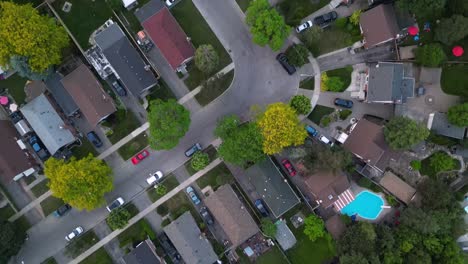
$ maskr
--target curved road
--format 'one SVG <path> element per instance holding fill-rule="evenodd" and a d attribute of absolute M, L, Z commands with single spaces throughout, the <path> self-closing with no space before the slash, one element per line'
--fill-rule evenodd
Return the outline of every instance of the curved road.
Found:
<path fill-rule="evenodd" d="M 272 52 L 268 46 L 263 48 L 253 44 L 249 31 L 244 22 L 244 15 L 234 0 L 223 1 L 201 0 L 192 0 L 230 54 L 235 65 L 235 75 L 231 87 L 219 98 L 197 112 L 191 114 L 192 123 L 189 131 L 176 148 L 169 151 L 152 151 L 149 157 L 136 167 L 129 162 L 118 164 L 110 164 L 114 171 L 114 190 L 105 197 L 110 201 L 121 195 L 128 202 L 147 188 L 145 180 L 149 173 L 159 170 L 168 173 L 183 164 L 187 159 L 184 155 L 184 151 L 195 142 L 199 142 L 205 147 L 214 140 L 213 131 L 218 120 L 225 115 L 234 113 L 243 116 L 247 115 L 252 105 L 264 105 L 274 102 L 287 100 L 296 93 L 299 82 L 299 75 L 289 76 L 275 59 L 276 53 Z M 103 207 L 90 212 L 74 210 L 60 219 L 50 216 L 29 230 L 29 239 L 24 245 L 17 257 L 17 263 L 40 263 L 45 259 L 56 254 L 66 246 L 64 238 L 77 225 L 83 226 L 85 230 L 90 230 L 107 216 L 107 210 Z"/>

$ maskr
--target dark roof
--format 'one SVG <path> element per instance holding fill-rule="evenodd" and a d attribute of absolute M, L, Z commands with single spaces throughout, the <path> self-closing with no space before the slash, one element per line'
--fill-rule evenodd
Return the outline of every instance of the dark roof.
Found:
<path fill-rule="evenodd" d="M 260 231 L 246 208 L 236 195 L 230 185 L 226 184 L 218 188 L 218 190 L 211 194 L 204 200 L 205 204 L 209 209 L 218 223 L 219 223 L 232 244 L 235 247 L 239 245 Z"/>
<path fill-rule="evenodd" d="M 153 16 L 155 14 L 166 7 L 163 1 L 159 0 L 151 0 L 146 4 L 135 11 L 135 15 L 141 23 L 142 23 Z"/>
<path fill-rule="evenodd" d="M 341 219 L 340 214 L 335 214 L 325 222 L 325 224 L 326 228 L 335 240 L 338 240 L 343 232 L 346 230 L 346 226 L 344 223 Z"/>
<path fill-rule="evenodd" d="M 62 84 L 72 97 L 89 123 L 94 127 L 106 117 L 116 111 L 112 98 L 104 91 L 101 85 L 92 72 L 83 64 L 62 79 Z"/>
<path fill-rule="evenodd" d="M 321 205 L 326 208 L 332 205 L 338 198 L 338 196 L 348 189 L 351 186 L 347 178 L 343 173 L 339 172 L 335 173 L 330 171 L 320 171 L 316 173 L 305 178 L 304 182 L 307 188 L 315 195 L 317 199 L 322 201 Z"/>
<path fill-rule="evenodd" d="M 429 115 L 428 123 L 428 127 L 434 132 L 439 135 L 441 135 L 457 139 L 462 139 L 465 137 L 466 129 L 465 127 L 460 127 L 453 125 L 449 122 L 446 114 L 444 113 L 436 112 Z"/>
<path fill-rule="evenodd" d="M 264 161 L 260 162 L 246 170 L 246 175 L 261 197 L 266 203 L 268 207 L 275 217 L 278 218 L 301 201 L 299 199 L 273 162 L 269 158 Z"/>
<path fill-rule="evenodd" d="M 394 9 L 392 5 L 385 4 L 381 4 L 361 14 L 360 19 L 360 23 L 361 29 L 364 37 L 365 43 L 364 45 L 367 49 L 374 46 L 388 41 L 394 39 L 400 30 L 398 26 Z"/>
<path fill-rule="evenodd" d="M 414 96 L 414 88 L 415 82 L 414 78 L 406 77 L 404 73 L 404 65 L 401 63 L 379 62 L 381 63 L 369 65 L 369 76 L 367 92 L 367 102 L 373 102 L 406 103 L 407 99 Z"/>
<path fill-rule="evenodd" d="M 120 79 L 128 90 L 135 96 L 139 96 L 146 90 L 154 86 L 158 82 L 151 71 L 145 69 L 145 63 L 118 25 L 114 23 L 96 35 L 95 40 L 97 45 L 101 50 L 111 65 L 117 73 Z"/>
<path fill-rule="evenodd" d="M 61 82 L 62 76 L 58 73 L 54 73 L 49 76 L 45 82 L 48 90 L 51 94 L 53 98 L 61 108 L 65 115 L 70 116 L 80 109 L 79 108 L 71 96 L 68 92 L 63 86 Z"/>
<path fill-rule="evenodd" d="M 7 184 L 12 181 L 14 177 L 29 169 L 35 166 L 31 157 L 26 156 L 26 152 L 23 151 L 17 143 L 17 140 L 19 140 L 19 136 L 16 130 L 12 124 L 9 120 L 0 120 L 0 129 L 1 133 L 0 142 L 0 176 L 5 184 Z"/>
<path fill-rule="evenodd" d="M 160 259 L 157 255 L 156 253 L 154 244 L 149 239 L 145 239 L 147 240 L 141 242 L 132 250 L 126 255 L 122 258 L 126 264 L 159 264 L 161 263 Z"/>
<path fill-rule="evenodd" d="M 186 263 L 201 264 L 213 264 L 218 258 L 207 238 L 202 234 L 190 212 L 188 210 L 178 218 L 165 227 L 164 226 L 164 231 Z"/>
<path fill-rule="evenodd" d="M 147 17 L 149 11 L 145 11 L 140 20 L 142 25 L 150 37 L 174 70 L 175 70 L 187 60 L 193 57 L 195 51 L 192 45 L 188 40 L 186 35 L 175 19 L 166 7 L 161 8 L 151 2 L 141 8 L 142 9 L 148 9 L 152 8 L 154 11 L 153 16 Z M 159 0 L 153 0 L 160 2 Z"/>

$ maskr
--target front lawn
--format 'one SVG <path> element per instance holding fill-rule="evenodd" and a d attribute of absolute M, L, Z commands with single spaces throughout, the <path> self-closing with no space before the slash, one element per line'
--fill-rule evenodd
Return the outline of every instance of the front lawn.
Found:
<path fill-rule="evenodd" d="M 443 67 L 442 71 L 441 80 L 441 87 L 444 92 L 448 94 L 465 97 L 468 97 L 468 73 L 467 75 L 468 69 L 468 65 L 460 64 L 448 64 Z"/>
<path fill-rule="evenodd" d="M 187 196 L 185 192 L 185 190 L 183 190 L 179 192 L 174 196 L 163 204 L 160 206 L 162 206 L 166 207 L 168 212 L 173 220 L 177 218 L 187 211 L 190 211 L 192 215 L 196 220 L 197 223 L 202 222 L 201 218 L 192 203 Z M 197 195 L 199 195 L 198 192 Z"/>
<path fill-rule="evenodd" d="M 152 230 L 150 225 L 147 220 L 143 218 L 128 228 L 120 234 L 117 237 L 119 241 L 120 247 L 123 247 L 127 245 L 132 244 L 135 242 L 145 240 L 148 236 L 152 240 L 156 239 L 156 235 L 154 231 Z"/>
<path fill-rule="evenodd" d="M 133 156 L 138 152 L 142 150 L 146 147 L 148 146 L 148 140 L 147 136 L 145 132 L 142 132 L 142 133 L 128 142 L 118 149 L 118 152 L 123 159 L 126 160 L 130 159 Z"/>
<path fill-rule="evenodd" d="M 107 134 L 107 136 L 111 143 L 114 144 L 116 143 L 124 137 L 128 135 L 132 132 L 137 128 L 141 126 L 140 122 L 132 111 L 123 109 L 118 109 L 114 114 L 105 121 L 100 124 L 107 127 L 111 128 L 111 132 Z"/>
<path fill-rule="evenodd" d="M 95 156 L 97 155 L 97 152 L 90 141 L 85 138 L 80 138 L 82 145 L 73 147 L 71 151 L 72 151 L 74 157 L 78 158 L 76 159 L 81 159 L 88 156 L 89 154 L 93 154 L 91 155 Z"/>
<path fill-rule="evenodd" d="M 12 207 L 8 204 L 7 205 L 1 208 L 0 209 L 0 221 L 7 221 L 9 218 L 15 214 L 15 212 Z"/>
<path fill-rule="evenodd" d="M 204 175 L 196 181 L 201 190 L 202 189 L 208 186 L 212 186 L 210 187 L 215 191 L 222 185 L 229 183 L 232 183 L 234 180 L 233 176 L 230 171 L 224 163 L 221 163 L 209 171 Z"/>
<path fill-rule="evenodd" d="M 47 192 L 49 189 L 47 185 L 48 181 L 48 179 L 45 179 L 33 187 L 32 186 L 31 191 L 36 197 L 36 198 Z"/>
<path fill-rule="evenodd" d="M 297 240 L 296 245 L 292 248 L 285 252 L 292 264 L 303 264 L 301 263 L 316 264 L 327 263 L 336 255 L 335 251 L 335 247 L 333 241 L 329 241 L 325 238 L 321 238 L 313 242 L 303 233 L 304 228 L 302 227 L 295 229 L 292 225 L 288 225 L 291 229 Z"/>
<path fill-rule="evenodd" d="M 325 116 L 330 114 L 334 112 L 335 110 L 336 109 L 325 106 L 320 105 L 316 105 L 316 106 L 313 110 L 308 116 L 307 118 L 316 124 L 320 124 L 320 120 Z"/>
<path fill-rule="evenodd" d="M 207 85 L 204 85 L 199 93 L 195 95 L 196 100 L 203 106 L 207 105 L 208 104 L 219 96 L 225 91 L 229 88 L 233 80 L 234 74 L 234 70 L 232 70 L 226 74 L 223 75 L 218 79 L 211 82 Z"/>
<path fill-rule="evenodd" d="M 168 86 L 163 79 L 159 79 L 159 82 L 158 87 L 153 88 L 152 91 L 146 98 L 149 101 L 160 99 L 164 101 L 166 101 L 169 99 L 173 99 L 177 100 L 177 99 L 170 88 Z"/>
<path fill-rule="evenodd" d="M 273 246 L 270 250 L 262 255 L 256 259 L 256 264 L 284 264 L 289 263 L 286 258 L 277 246 Z"/>
<path fill-rule="evenodd" d="M 92 254 L 79 263 L 81 264 L 111 264 L 113 263 L 112 258 L 111 258 L 103 247 L 100 248 L 100 249 L 96 251 Z"/>
<path fill-rule="evenodd" d="M 348 66 L 346 67 L 328 71 L 326 73 L 328 77 L 338 77 L 343 83 L 343 84 L 340 90 L 336 92 L 343 92 L 348 88 L 351 83 L 351 74 L 353 70 L 352 66 Z"/>
<path fill-rule="evenodd" d="M 69 243 L 65 248 L 65 254 L 71 258 L 75 258 L 95 244 L 100 240 L 92 230 L 86 232 L 82 235 L 76 238 Z"/>
<path fill-rule="evenodd" d="M 61 199 L 51 196 L 50 196 L 43 201 L 40 204 L 42 208 L 44 213 L 46 216 L 52 213 L 65 203 Z"/>
<path fill-rule="evenodd" d="M 8 93 L 11 95 L 18 105 L 24 104 L 25 102 L 26 95 L 24 89 L 25 85 L 28 80 L 27 78 L 22 78 L 24 77 L 19 76 L 19 74 L 15 74 L 4 80 L 0 80 L 0 90 L 4 89 L 8 89 Z"/>
<path fill-rule="evenodd" d="M 313 77 L 311 78 L 309 78 L 301 81 L 299 85 L 299 88 L 304 89 L 310 90 L 314 90 L 315 84 L 315 78 Z"/>
<path fill-rule="evenodd" d="M 284 17 L 287 24 L 293 27 L 299 25 L 302 19 L 308 16 L 331 2 L 328 0 L 322 0 L 318 1 L 304 0 L 288 0 L 286 1 L 281 1 L 281 3 L 277 5 L 278 10 Z"/>
<path fill-rule="evenodd" d="M 166 192 L 168 192 L 172 190 L 179 185 L 179 183 L 173 174 L 168 174 L 170 175 L 164 176 L 164 180 L 159 184 L 166 187 Z M 154 188 L 150 188 L 148 192 L 148 195 L 150 199 L 153 203 L 163 196 L 158 194 Z"/>

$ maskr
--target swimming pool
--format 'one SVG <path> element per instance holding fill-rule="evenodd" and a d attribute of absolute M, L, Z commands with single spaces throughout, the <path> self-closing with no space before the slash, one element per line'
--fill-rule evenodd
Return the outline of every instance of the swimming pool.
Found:
<path fill-rule="evenodd" d="M 356 196 L 355 200 L 346 206 L 341 210 L 341 213 L 350 216 L 357 214 L 361 217 L 366 219 L 373 220 L 377 218 L 383 209 L 382 208 L 384 202 L 382 198 L 378 195 L 372 192 L 368 191 L 362 191 Z"/>

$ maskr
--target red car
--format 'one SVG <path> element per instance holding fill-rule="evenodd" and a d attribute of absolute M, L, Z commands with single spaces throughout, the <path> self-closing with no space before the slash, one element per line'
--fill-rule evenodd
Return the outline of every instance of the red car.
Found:
<path fill-rule="evenodd" d="M 143 150 L 143 151 L 139 153 L 131 159 L 132 163 L 135 165 L 141 162 L 141 161 L 149 156 L 149 152 L 147 150 Z"/>
<path fill-rule="evenodd" d="M 296 175 L 296 173 L 297 173 L 295 169 L 292 165 L 290 161 L 288 159 L 284 159 L 283 158 L 282 163 L 284 167 L 287 171 L 291 177 Z"/>

